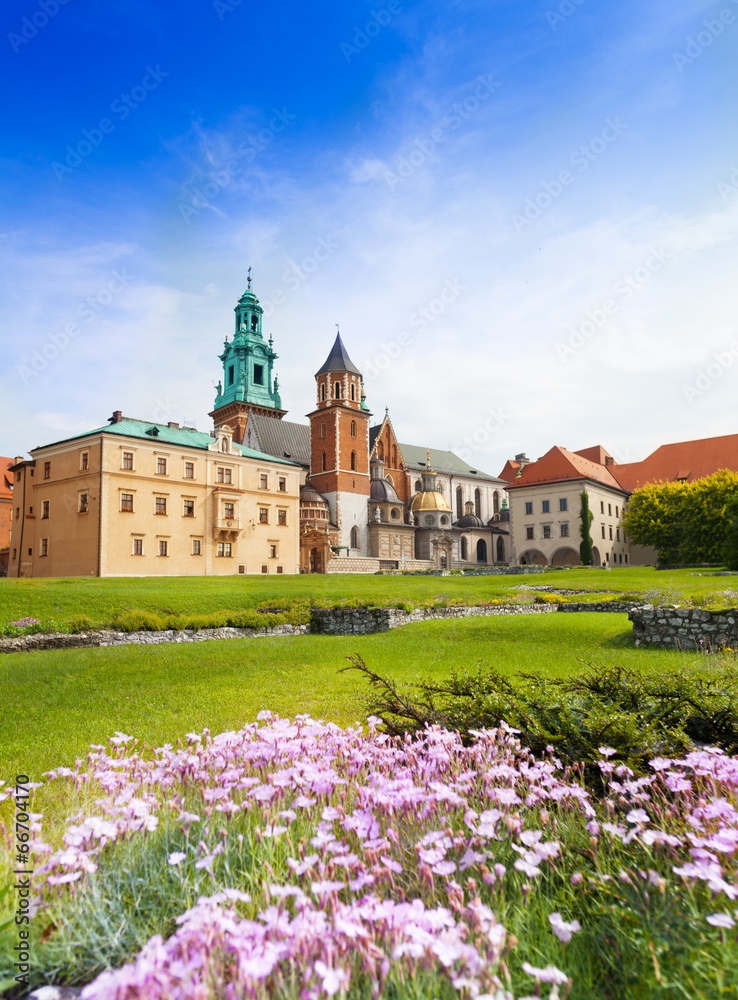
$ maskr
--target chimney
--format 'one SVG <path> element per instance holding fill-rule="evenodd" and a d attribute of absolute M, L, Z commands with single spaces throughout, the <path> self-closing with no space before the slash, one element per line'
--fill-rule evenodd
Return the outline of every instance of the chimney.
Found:
<path fill-rule="evenodd" d="M 515 459 L 519 464 L 521 472 L 525 465 L 529 464 L 530 460 L 527 457 L 525 453 L 520 453 L 515 456 Z"/>
<path fill-rule="evenodd" d="M 122 411 L 116 410 L 109 419 L 109 423 L 113 424 L 122 421 Z"/>
<path fill-rule="evenodd" d="M 605 458 L 605 466 L 611 466 L 615 464 L 615 460 L 612 456 L 606 455 Z"/>
<path fill-rule="evenodd" d="M 179 423 L 171 421 L 169 422 L 168 423 L 168 427 L 173 428 L 179 428 Z"/>

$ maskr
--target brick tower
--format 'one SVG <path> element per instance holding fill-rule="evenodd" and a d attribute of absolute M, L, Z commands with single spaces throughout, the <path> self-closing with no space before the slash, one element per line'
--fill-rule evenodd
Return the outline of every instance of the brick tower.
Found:
<path fill-rule="evenodd" d="M 355 556 L 367 554 L 367 501 L 370 491 L 369 448 L 369 421 L 371 414 L 366 407 L 361 373 L 349 358 L 339 333 L 326 361 L 316 374 L 317 408 L 308 415 L 311 427 L 311 485 L 328 500 L 332 522 L 339 527 L 339 544 Z"/>

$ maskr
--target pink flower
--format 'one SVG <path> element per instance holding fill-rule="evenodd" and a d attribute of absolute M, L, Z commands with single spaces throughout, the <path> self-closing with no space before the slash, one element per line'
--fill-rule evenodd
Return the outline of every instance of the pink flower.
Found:
<path fill-rule="evenodd" d="M 565 985 L 568 981 L 568 976 L 556 967 L 549 965 L 544 969 L 534 967 L 526 962 L 522 962 L 522 970 L 537 980 L 541 982 L 553 983 L 559 985 Z"/>
<path fill-rule="evenodd" d="M 706 917 L 706 921 L 713 926 L 728 929 L 735 927 L 735 920 L 728 913 L 715 913 Z"/>
<path fill-rule="evenodd" d="M 168 858 L 168 864 L 173 866 L 179 864 L 186 858 L 186 854 L 182 852 L 172 852 Z"/>
<path fill-rule="evenodd" d="M 566 943 L 570 941 L 573 933 L 581 930 L 581 926 L 576 919 L 570 922 L 563 921 L 560 913 L 555 912 L 549 915 L 549 921 L 554 932 L 561 942 Z"/>

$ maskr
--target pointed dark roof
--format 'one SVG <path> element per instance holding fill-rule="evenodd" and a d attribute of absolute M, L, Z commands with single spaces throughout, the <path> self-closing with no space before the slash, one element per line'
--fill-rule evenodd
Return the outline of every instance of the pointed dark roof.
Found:
<path fill-rule="evenodd" d="M 325 363 L 316 374 L 316 376 L 329 371 L 348 371 L 360 376 L 360 372 L 350 359 L 348 355 L 339 333 L 337 336 L 330 353 Z"/>

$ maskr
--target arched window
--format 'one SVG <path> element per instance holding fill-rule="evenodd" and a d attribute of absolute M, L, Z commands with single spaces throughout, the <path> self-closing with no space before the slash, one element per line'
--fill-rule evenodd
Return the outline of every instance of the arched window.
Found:
<path fill-rule="evenodd" d="M 497 542 L 497 562 L 502 564 L 505 560 L 504 544 L 502 536 L 499 536 Z"/>
<path fill-rule="evenodd" d="M 326 435 L 326 427 L 325 422 L 322 422 L 320 426 L 320 437 L 325 439 Z"/>
<path fill-rule="evenodd" d="M 475 511 L 476 516 L 480 518 L 482 517 L 481 490 L 477 488 L 474 495 Z"/>
<path fill-rule="evenodd" d="M 356 465 L 356 452 L 352 450 L 351 455 L 351 463 L 350 467 L 352 471 L 356 471 L 357 466 Z"/>
<path fill-rule="evenodd" d="M 360 546 L 360 541 L 359 530 L 357 526 L 353 526 L 351 530 L 350 537 L 350 542 L 351 548 L 358 549 Z"/>
<path fill-rule="evenodd" d="M 468 560 L 468 546 L 466 537 L 462 537 L 460 545 L 461 557 L 462 560 Z"/>
<path fill-rule="evenodd" d="M 350 426 L 350 434 L 353 438 L 357 436 L 357 432 L 356 421 L 352 420 Z"/>
<path fill-rule="evenodd" d="M 397 469 L 397 450 L 395 446 L 393 446 L 392 453 L 392 466 Z"/>
<path fill-rule="evenodd" d="M 325 401 L 325 392 L 326 388 L 324 383 L 320 387 L 320 399 L 321 401 Z"/>
<path fill-rule="evenodd" d="M 389 482 L 392 486 L 394 485 L 394 481 L 391 475 L 390 474 L 386 474 L 385 476 L 385 480 Z"/>
<path fill-rule="evenodd" d="M 493 511 L 494 515 L 499 513 L 500 505 L 499 495 L 498 491 L 495 491 L 493 497 Z"/>
<path fill-rule="evenodd" d="M 337 399 L 341 398 L 340 387 L 340 381 L 339 383 L 338 381 L 334 383 L 334 398 Z"/>
<path fill-rule="evenodd" d="M 326 459 L 326 453 L 324 450 L 322 453 L 321 459 L 321 463 L 322 471 L 326 471 L 327 466 Z"/>
<path fill-rule="evenodd" d="M 416 480 L 414 486 L 415 492 L 420 492 L 422 489 L 422 484 L 421 480 Z"/>
<path fill-rule="evenodd" d="M 352 381 L 350 388 L 350 397 L 352 401 L 355 401 L 356 397 L 355 390 L 355 385 Z"/>
<path fill-rule="evenodd" d="M 461 519 L 464 514 L 463 491 L 461 486 L 457 486 L 456 491 L 456 497 L 457 519 Z"/>

